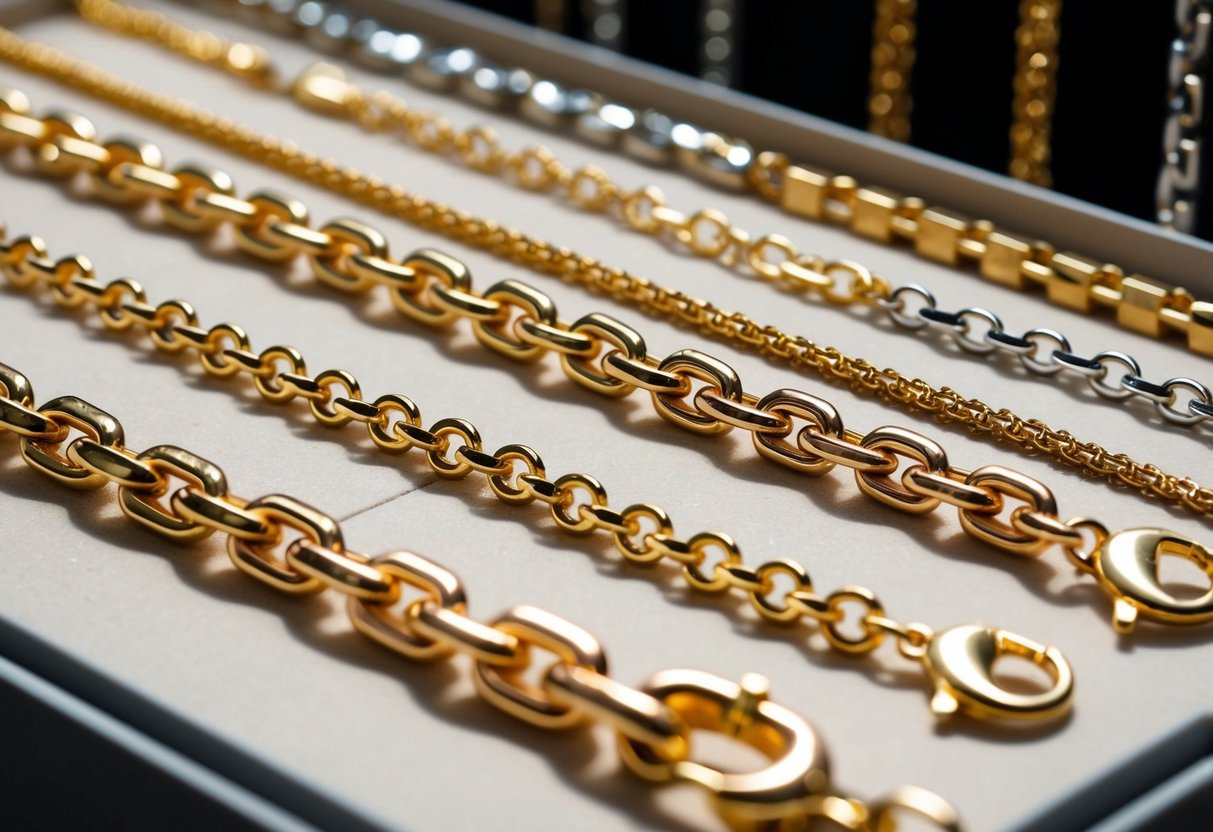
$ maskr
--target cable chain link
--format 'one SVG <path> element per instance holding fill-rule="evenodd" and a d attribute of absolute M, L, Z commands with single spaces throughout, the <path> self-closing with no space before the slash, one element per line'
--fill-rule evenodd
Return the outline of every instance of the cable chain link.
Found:
<path fill-rule="evenodd" d="M 1167 114 L 1163 134 L 1163 160 L 1157 183 L 1157 220 L 1162 226 L 1189 234 L 1194 233 L 1200 192 L 1204 97 L 1207 78 L 1210 33 L 1213 28 L 1213 11 L 1208 0 L 1175 0 L 1177 36 L 1171 45 L 1168 72 Z"/>

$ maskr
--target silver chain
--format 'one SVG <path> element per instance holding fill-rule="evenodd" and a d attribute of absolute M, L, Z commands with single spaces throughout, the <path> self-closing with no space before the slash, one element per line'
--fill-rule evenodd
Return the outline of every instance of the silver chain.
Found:
<path fill-rule="evenodd" d="M 737 59 L 738 5 L 737 0 L 701 0 L 699 18 L 699 75 L 704 80 L 724 86 L 734 86 L 737 78 Z"/>
<path fill-rule="evenodd" d="M 1178 37 L 1172 42 L 1168 73 L 1168 105 L 1163 134 L 1164 157 L 1157 186 L 1157 219 L 1162 226 L 1186 233 L 1194 232 L 1200 184 L 1200 161 L 1202 138 L 1202 111 L 1210 32 L 1213 27 L 1213 12 L 1210 0 L 1177 0 L 1175 9 Z"/>
<path fill-rule="evenodd" d="M 966 353 L 984 356 L 999 353 L 1008 353 L 1017 357 L 1024 367 L 1036 375 L 1051 376 L 1061 373 L 1082 377 L 1101 398 L 1112 401 L 1134 398 L 1149 401 L 1166 421 L 1185 427 L 1213 418 L 1213 393 L 1208 386 L 1188 377 L 1171 378 L 1159 384 L 1144 379 L 1139 362 L 1128 354 L 1118 351 L 1103 351 L 1088 359 L 1074 352 L 1068 339 L 1058 331 L 1047 328 L 1033 328 L 1020 335 L 1009 333 L 998 315 L 983 308 L 967 307 L 955 312 L 939 310 L 934 294 L 918 284 L 907 284 L 895 288 L 881 305 L 896 325 L 908 330 L 930 329 L 948 334 Z M 1181 393 L 1187 393 L 1186 403 L 1181 404 Z"/>

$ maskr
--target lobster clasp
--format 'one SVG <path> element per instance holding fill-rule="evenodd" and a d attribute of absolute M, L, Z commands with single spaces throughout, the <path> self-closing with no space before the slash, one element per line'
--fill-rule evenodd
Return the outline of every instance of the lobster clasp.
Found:
<path fill-rule="evenodd" d="M 325 115 L 343 115 L 349 113 L 358 97 L 358 90 L 348 82 L 345 72 L 335 65 L 321 62 L 311 65 L 300 74 L 293 84 L 291 92 L 296 101 L 310 109 Z"/>
<path fill-rule="evenodd" d="M 829 796 L 828 762 L 824 747 L 813 728 L 798 714 L 767 699 L 769 682 L 756 674 L 746 674 L 738 684 L 704 672 L 678 669 L 658 673 L 641 688 L 673 711 L 688 728 L 727 734 L 755 748 L 772 761 L 769 766 L 757 772 L 728 773 L 689 759 L 689 747 L 677 760 L 666 757 L 650 744 L 620 735 L 619 748 L 623 761 L 634 772 L 647 779 L 660 782 L 679 781 L 695 782 L 710 791 L 721 814 L 728 820 L 741 823 L 776 820 L 811 811 Z"/>
<path fill-rule="evenodd" d="M 1132 633 L 1139 617 L 1170 624 L 1197 624 L 1213 621 L 1213 584 L 1197 597 L 1179 598 L 1165 587 L 1159 577 L 1159 560 L 1165 556 L 1183 557 L 1197 565 L 1213 583 L 1213 552 L 1195 541 L 1165 530 L 1156 528 L 1141 528 L 1121 531 L 1108 535 L 1096 549 L 1088 562 L 1087 568 L 1114 600 L 1113 625 L 1122 634 Z"/>
<path fill-rule="evenodd" d="M 1073 676 L 1067 661 L 1056 647 L 1041 645 L 1014 633 L 981 625 L 965 625 L 952 628 L 932 637 L 922 650 L 921 659 L 936 689 L 930 707 L 937 716 L 946 717 L 961 711 L 977 717 L 1025 720 L 1050 718 L 1062 715 L 1070 706 L 1073 689 Z M 1036 693 L 1017 692 L 1002 687 L 993 676 L 994 663 L 1002 656 L 1020 656 L 1043 668 L 1053 681 L 1049 690 Z"/>

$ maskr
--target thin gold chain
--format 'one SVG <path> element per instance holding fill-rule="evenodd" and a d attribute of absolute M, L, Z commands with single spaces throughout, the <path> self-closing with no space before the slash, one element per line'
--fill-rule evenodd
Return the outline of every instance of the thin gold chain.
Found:
<path fill-rule="evenodd" d="M 471 677 L 479 694 L 491 705 L 540 729 L 570 729 L 595 721 L 617 732 L 619 757 L 627 769 L 650 781 L 694 780 L 712 794 L 714 808 L 724 819 L 735 822 L 826 816 L 854 830 L 883 829 L 897 811 L 910 807 L 948 831 L 959 828 L 956 813 L 942 798 L 916 787 L 903 787 L 870 803 L 834 795 L 819 737 L 807 721 L 788 709 L 763 707 L 769 688 L 764 678 L 747 673 L 739 684 L 700 671 L 666 670 L 636 688 L 610 677 L 605 651 L 592 634 L 570 621 L 533 606 L 517 606 L 486 623 L 470 615 L 463 581 L 437 562 L 401 549 L 373 557 L 346 547 L 340 523 L 326 513 L 282 493 L 249 500 L 233 495 L 221 467 L 178 446 L 158 445 L 139 452 L 128 448 L 122 423 L 106 411 L 75 396 L 60 396 L 38 406 L 30 380 L 13 368 L 0 363 L 0 434 L 19 437 L 19 454 L 31 468 L 75 489 L 118 486 L 116 501 L 127 517 L 179 543 L 197 542 L 217 531 L 226 536 L 226 550 L 236 569 L 283 593 L 303 596 L 329 590 L 343 598 L 352 628 L 376 643 L 414 662 L 439 661 L 458 656 L 471 661 Z M 728 774 L 713 771 L 714 780 L 682 777 L 679 764 L 691 758 L 691 728 L 726 733 L 745 742 L 752 735 L 764 738 L 753 744 L 772 761 L 743 788 L 730 790 Z M 129 305 L 129 283 L 116 292 L 85 279 L 73 291 L 100 291 L 94 298 L 107 325 L 113 326 Z M 540 649 L 555 656 L 533 687 L 522 680 Z M 704 722 L 704 707 L 717 707 L 721 720 Z M 158 321 L 135 318 L 154 338 Z M 176 320 L 187 307 L 176 305 L 168 315 Z M 80 279 L 78 259 L 70 271 Z M 404 614 L 393 610 L 405 599 Z"/>
<path fill-rule="evenodd" d="M 1020 0 L 1020 23 L 1015 32 L 1016 50 L 1016 69 L 1013 82 L 1013 121 L 1010 132 L 1011 154 L 1009 172 L 1012 177 L 1044 187 L 1051 187 L 1051 131 L 1059 53 L 1061 0 Z"/>
<path fill-rule="evenodd" d="M 1034 419 L 1023 419 L 1008 409 L 996 409 L 947 387 L 937 388 L 920 379 L 910 379 L 893 369 L 880 369 L 869 362 L 760 323 L 740 312 L 729 312 L 705 301 L 603 264 L 594 259 L 548 243 L 492 221 L 483 220 L 383 181 L 179 100 L 151 92 L 47 46 L 27 42 L 8 30 L 0 30 L 0 59 L 159 122 L 228 151 L 362 203 L 384 213 L 525 266 L 541 274 L 550 274 L 671 322 L 691 326 L 706 335 L 801 370 L 811 370 L 825 379 L 847 383 L 851 389 L 913 412 L 929 413 L 942 422 L 962 422 L 976 435 L 1004 441 L 1027 455 L 1043 454 L 1058 463 L 1084 471 L 1203 516 L 1213 513 L 1213 489 L 1086 441 Z"/>
<path fill-rule="evenodd" d="M 909 142 L 911 133 L 910 115 L 912 106 L 910 86 L 915 57 L 915 21 L 917 0 L 875 0 L 875 12 L 868 107 L 870 132 L 900 142 Z"/>

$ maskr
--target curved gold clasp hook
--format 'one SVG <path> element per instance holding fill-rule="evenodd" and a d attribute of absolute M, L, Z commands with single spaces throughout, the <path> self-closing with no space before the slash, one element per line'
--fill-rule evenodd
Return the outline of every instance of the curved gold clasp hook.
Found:
<path fill-rule="evenodd" d="M 727 819 L 740 822 L 775 820 L 811 811 L 828 796 L 828 760 L 823 746 L 813 728 L 796 713 L 767 699 L 769 682 L 756 674 L 745 674 L 740 685 L 698 670 L 668 670 L 655 675 L 641 690 L 668 706 L 690 728 L 727 734 L 757 749 L 772 761 L 768 767 L 756 772 L 728 773 L 689 759 L 668 759 L 649 744 L 620 735 L 619 748 L 623 760 L 630 769 L 644 778 L 661 782 L 677 780 L 698 783 L 710 791 L 720 811 Z"/>
<path fill-rule="evenodd" d="M 1213 585 L 1196 598 L 1177 598 L 1162 585 L 1158 571 L 1160 559 L 1165 556 L 1183 557 L 1197 565 L 1213 583 L 1213 552 L 1195 541 L 1163 529 L 1153 528 L 1138 528 L 1113 533 L 1103 540 L 1089 560 L 1089 570 L 1114 600 L 1113 625 L 1118 632 L 1127 634 L 1132 632 L 1139 616 L 1163 623 L 1191 625 L 1213 621 Z"/>
<path fill-rule="evenodd" d="M 920 657 L 935 686 L 931 707 L 935 715 L 943 717 L 962 711 L 974 716 L 1025 720 L 1050 718 L 1062 715 L 1070 706 L 1073 689 L 1073 676 L 1067 661 L 1056 647 L 1040 645 L 1017 634 L 980 625 L 965 625 L 952 628 L 932 637 L 922 649 Z M 1054 683 L 1047 691 L 1036 693 L 1023 693 L 1004 689 L 993 677 L 993 665 L 1001 656 L 1020 656 L 1045 669 Z"/>

